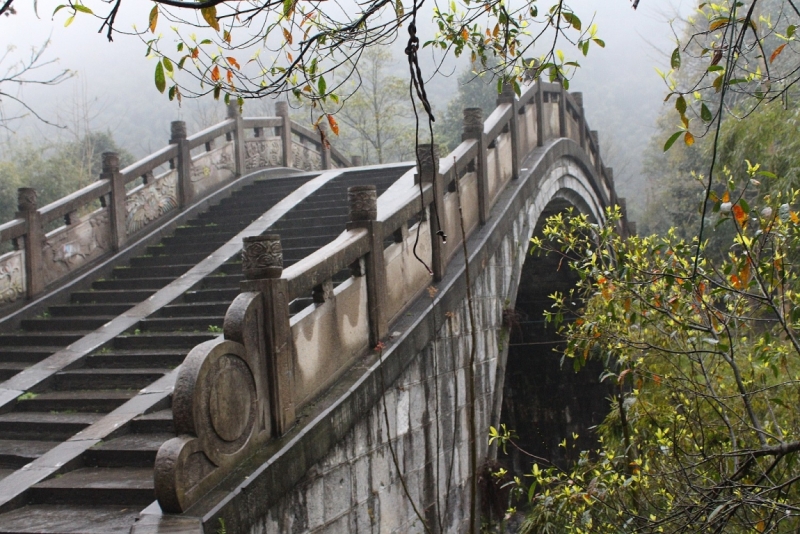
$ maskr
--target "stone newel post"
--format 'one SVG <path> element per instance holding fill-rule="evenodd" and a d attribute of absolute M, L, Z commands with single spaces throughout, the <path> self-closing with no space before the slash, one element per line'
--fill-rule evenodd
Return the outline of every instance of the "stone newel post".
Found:
<path fill-rule="evenodd" d="M 102 154 L 102 170 L 100 178 L 109 180 L 111 189 L 109 207 L 109 216 L 111 227 L 112 246 L 115 251 L 119 251 L 127 240 L 126 211 L 126 192 L 124 180 L 124 176 L 120 173 L 118 154 L 113 152 L 106 152 Z"/>
<path fill-rule="evenodd" d="M 16 216 L 25 220 L 26 226 L 26 234 L 24 240 L 26 286 L 26 295 L 29 300 L 42 292 L 44 288 L 43 257 L 42 252 L 44 236 L 37 204 L 37 191 L 32 188 L 18 188 L 18 211 Z"/>
<path fill-rule="evenodd" d="M 194 194 L 191 178 L 191 157 L 187 137 L 186 125 L 184 121 L 173 121 L 171 124 L 171 137 L 169 143 L 177 145 L 178 151 L 177 162 L 174 167 L 178 172 L 178 200 L 179 208 L 182 209 L 189 205 L 193 200 Z"/>
<path fill-rule="evenodd" d="M 575 92 L 571 94 L 571 95 L 578 109 L 579 117 L 578 121 L 579 125 L 580 133 L 579 138 L 581 147 L 585 150 L 586 146 L 586 123 L 583 104 L 583 96 L 581 92 Z"/>
<path fill-rule="evenodd" d="M 462 140 L 474 139 L 478 141 L 478 152 L 476 158 L 475 171 L 477 175 L 478 193 L 478 202 L 479 220 L 481 225 L 485 224 L 488 218 L 489 190 L 487 166 L 487 144 L 483 131 L 484 124 L 483 119 L 483 110 L 480 108 L 467 108 L 463 110 L 463 127 Z"/>
<path fill-rule="evenodd" d="M 293 165 L 292 142 L 291 129 L 291 122 L 289 116 L 289 109 L 288 102 L 280 101 L 275 104 L 276 115 L 282 119 L 281 133 L 283 153 L 283 165 L 286 167 L 292 167 Z"/>
<path fill-rule="evenodd" d="M 262 326 L 269 378 L 270 403 L 276 434 L 283 435 L 294 425 L 296 417 L 293 397 L 294 381 L 292 343 L 287 296 L 288 290 L 286 279 L 280 278 L 283 268 L 283 257 L 280 237 L 275 234 L 262 235 L 243 238 L 242 262 L 245 279 L 241 284 L 241 292 L 256 292 L 262 295 L 264 306 L 264 313 Z"/>
<path fill-rule="evenodd" d="M 321 138 L 327 141 L 327 144 L 323 142 L 320 147 L 322 168 L 324 170 L 332 169 L 332 160 L 330 142 L 330 135 L 327 122 L 321 121 L 317 126 L 322 134 Z"/>
<path fill-rule="evenodd" d="M 227 108 L 227 117 L 235 121 L 233 132 L 235 167 L 236 176 L 242 176 L 245 172 L 245 157 L 246 153 L 245 144 L 245 137 L 242 118 L 238 101 L 231 101 Z"/>
<path fill-rule="evenodd" d="M 377 195 L 376 186 L 372 185 L 353 186 L 348 189 L 349 217 L 348 229 L 363 228 L 368 231 L 370 252 L 365 257 L 366 274 L 367 280 L 369 322 L 370 329 L 370 345 L 374 347 L 388 333 L 388 319 L 386 315 L 386 274 L 383 250 L 383 224 L 377 220 Z"/>
<path fill-rule="evenodd" d="M 435 282 L 441 280 L 444 274 L 445 265 L 444 264 L 443 245 L 446 240 L 446 230 L 439 225 L 444 223 L 444 181 L 439 172 L 439 145 L 421 144 L 417 147 L 418 179 L 425 183 L 432 183 L 434 200 L 430 210 L 430 221 L 432 248 L 432 268 Z"/>
<path fill-rule="evenodd" d="M 505 131 L 510 131 L 512 152 L 512 179 L 517 179 L 519 176 L 519 161 L 520 157 L 518 127 L 518 104 L 512 84 L 504 84 L 501 93 L 495 102 L 499 105 L 504 104 L 511 104 L 511 117 L 509 122 Z"/>

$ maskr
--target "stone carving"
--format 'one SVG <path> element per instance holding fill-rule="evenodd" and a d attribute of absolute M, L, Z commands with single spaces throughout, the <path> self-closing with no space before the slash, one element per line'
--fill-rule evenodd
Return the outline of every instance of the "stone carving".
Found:
<path fill-rule="evenodd" d="M 359 185 L 348 188 L 348 198 L 350 213 L 350 221 L 377 220 L 377 193 L 375 185 Z"/>
<path fill-rule="evenodd" d="M 245 141 L 245 165 L 248 170 L 256 169 L 273 166 L 280 166 L 283 164 L 282 149 L 282 141 L 280 137 L 263 138 L 249 139 Z"/>
<path fill-rule="evenodd" d="M 243 272 L 246 279 L 276 278 L 280 277 L 283 267 L 283 261 L 282 248 L 279 235 L 275 234 L 245 237 L 243 241 L 242 260 Z"/>
<path fill-rule="evenodd" d="M 180 369 L 173 396 L 173 415 L 177 436 L 163 444 L 157 454 L 154 477 L 156 496 L 163 511 L 180 514 L 216 485 L 244 459 L 253 454 L 271 435 L 270 410 L 263 331 L 263 305 L 260 293 L 247 292 L 239 295 L 230 306 L 225 318 L 224 337 L 202 343 L 189 353 Z"/>
<path fill-rule="evenodd" d="M 0 303 L 5 304 L 13 302 L 25 295 L 25 281 L 23 263 L 23 251 L 13 251 L 0 257 Z"/>
<path fill-rule="evenodd" d="M 292 146 L 293 154 L 293 167 L 299 169 L 309 171 L 322 169 L 322 155 L 309 147 L 299 143 L 293 142 Z"/>
<path fill-rule="evenodd" d="M 465 138 L 479 138 L 483 132 L 483 112 L 482 108 L 465 108 L 463 111 L 463 134 Z"/>
<path fill-rule="evenodd" d="M 111 236 L 110 217 L 107 209 L 101 209 L 47 236 L 43 247 L 44 275 L 46 284 L 56 281 L 78 267 L 95 258 L 103 255 L 111 250 Z"/>
<path fill-rule="evenodd" d="M 200 195 L 220 184 L 230 180 L 235 174 L 234 150 L 233 142 L 227 142 L 221 147 L 205 153 L 196 158 L 192 162 L 190 179 L 193 184 L 194 195 Z"/>
<path fill-rule="evenodd" d="M 439 160 L 440 150 L 438 145 L 424 144 L 420 144 L 417 148 L 417 158 L 419 166 L 419 172 L 423 182 L 433 182 L 434 175 L 439 171 Z"/>
<path fill-rule="evenodd" d="M 172 170 L 148 184 L 140 187 L 129 194 L 126 200 L 126 230 L 128 235 L 133 234 L 150 223 L 178 206 L 177 192 L 178 178 L 178 171 Z"/>
<path fill-rule="evenodd" d="M 18 188 L 18 209 L 20 212 L 35 211 L 37 208 L 37 191 L 33 188 Z"/>

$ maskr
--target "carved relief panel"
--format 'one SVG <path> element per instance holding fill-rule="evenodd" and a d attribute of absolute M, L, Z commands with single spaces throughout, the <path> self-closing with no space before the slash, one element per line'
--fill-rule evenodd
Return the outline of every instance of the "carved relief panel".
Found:
<path fill-rule="evenodd" d="M 178 206 L 178 174 L 176 170 L 170 170 L 152 183 L 133 190 L 126 199 L 126 230 L 128 235 L 133 234 L 150 223 Z"/>

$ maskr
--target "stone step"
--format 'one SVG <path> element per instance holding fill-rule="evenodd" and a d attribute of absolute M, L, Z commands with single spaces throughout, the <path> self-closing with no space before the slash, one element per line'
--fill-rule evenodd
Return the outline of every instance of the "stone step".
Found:
<path fill-rule="evenodd" d="M 5 439 L 46 441 L 55 440 L 62 441 L 74 435 L 102 418 L 104 414 L 94 413 L 53 413 L 47 412 L 12 412 L 0 415 L 0 435 Z"/>
<path fill-rule="evenodd" d="M 9 379 L 30 365 L 30 362 L 10 362 L 0 361 L 0 382 L 4 381 Z"/>
<path fill-rule="evenodd" d="M 26 346 L 34 346 L 38 347 L 47 346 L 56 346 L 60 348 L 64 347 L 80 339 L 93 330 L 87 330 L 83 331 L 74 331 L 66 332 L 60 331 L 38 332 L 22 332 L 8 333 L 0 335 L 0 347 L 15 346 L 13 347 Z"/>
<path fill-rule="evenodd" d="M 239 286 L 232 287 L 225 287 L 209 288 L 190 291 L 184 294 L 183 300 L 187 303 L 197 303 L 226 301 L 232 302 L 240 292 Z"/>
<path fill-rule="evenodd" d="M 134 305 L 127 303 L 89 303 L 87 304 L 74 304 L 49 306 L 48 311 L 52 317 L 98 316 L 116 316 L 121 314 L 130 309 Z"/>
<path fill-rule="evenodd" d="M 60 443 L 55 441 L 20 440 L 6 439 L 0 439 L 0 465 L 4 468 L 10 468 L 17 469 L 29 463 L 42 455 Z"/>
<path fill-rule="evenodd" d="M 164 376 L 170 370 L 165 368 L 111 369 L 82 368 L 58 372 L 53 383 L 53 389 L 61 391 L 74 390 L 137 390 L 142 389 Z"/>
<path fill-rule="evenodd" d="M 157 290 L 162 288 L 174 280 L 174 277 L 163 277 L 159 278 L 135 278 L 123 279 L 101 280 L 95 281 L 92 285 L 94 289 L 101 290 L 126 290 L 148 289 Z"/>
<path fill-rule="evenodd" d="M 168 434 L 175 435 L 175 429 L 173 421 L 172 409 L 164 409 L 152 413 L 139 416 L 135 418 L 131 421 L 131 425 L 130 432 L 140 434 Z"/>
<path fill-rule="evenodd" d="M 64 504 L 79 505 L 90 503 L 97 505 L 120 504 L 143 507 L 149 504 L 154 500 L 153 468 L 136 468 L 128 467 L 116 468 L 84 467 L 49 479 L 34 485 L 29 489 L 32 502 L 38 504 Z"/>
<path fill-rule="evenodd" d="M 161 311 L 160 315 L 164 317 L 189 317 L 224 316 L 227 310 L 230 305 L 231 301 L 222 301 L 218 302 L 187 303 L 171 305 L 164 307 Z"/>
<path fill-rule="evenodd" d="M 101 315 L 96 317 L 86 316 L 58 317 L 31 319 L 22 320 L 21 327 L 25 330 L 31 332 L 44 332 L 78 330 L 83 331 L 91 331 L 99 328 L 117 316 L 115 315 Z"/>
<path fill-rule="evenodd" d="M 194 266 L 194 264 L 176 264 L 141 267 L 118 267 L 113 270 L 113 277 L 118 280 L 125 279 L 154 278 L 160 278 L 169 277 L 173 279 L 177 278 Z"/>
<path fill-rule="evenodd" d="M 221 239 L 215 238 L 205 242 L 196 243 L 187 241 L 184 239 L 177 239 L 169 243 L 159 247 L 147 248 L 147 253 L 155 255 L 168 255 L 177 254 L 200 253 L 210 254 L 222 245 L 228 241 L 228 239 Z"/>
<path fill-rule="evenodd" d="M 142 349 L 165 348 L 174 348 L 179 347 L 191 349 L 196 345 L 205 341 L 215 338 L 218 334 L 205 332 L 141 332 L 138 334 L 132 334 L 117 336 L 114 340 L 114 348 L 119 349 Z"/>
<path fill-rule="evenodd" d="M 148 467 L 153 468 L 158 450 L 164 442 L 174 437 L 174 433 L 143 434 L 135 433 L 130 433 L 99 444 L 85 452 L 83 456 L 86 465 L 94 467 Z"/>
<path fill-rule="evenodd" d="M 224 276 L 208 276 L 203 279 L 202 283 L 204 288 L 231 288 L 235 287 L 238 290 L 240 282 L 244 280 L 243 274 L 239 273 L 237 274 L 228 274 Z"/>
<path fill-rule="evenodd" d="M 193 265 L 206 258 L 208 254 L 200 252 L 177 255 L 151 255 L 139 256 L 131 259 L 130 264 L 130 268 L 159 266 L 176 264 L 185 265 Z"/>
<path fill-rule="evenodd" d="M 147 299 L 155 293 L 156 288 L 151 289 L 102 290 L 80 291 L 72 293 L 71 297 L 72 303 L 84 303 L 91 304 L 110 303 L 129 304 L 131 307 L 138 303 Z"/>
<path fill-rule="evenodd" d="M 173 349 L 157 348 L 155 349 L 123 350 L 116 349 L 104 350 L 91 355 L 86 359 L 84 369 L 173 369 L 181 364 L 187 353 L 187 349 L 183 348 Z"/>
<path fill-rule="evenodd" d="M 312 218 L 305 218 L 295 217 L 291 215 L 283 218 L 270 228 L 271 233 L 281 234 L 282 229 L 289 228 L 303 228 L 320 227 L 337 230 L 338 233 L 344 230 L 347 222 L 347 216 L 336 215 L 332 216 L 316 216 Z"/>
<path fill-rule="evenodd" d="M 224 236 L 229 239 L 238 233 L 248 225 L 240 223 L 234 223 L 236 224 L 212 225 L 185 226 L 177 229 L 173 236 L 191 238 L 198 236 Z"/>
<path fill-rule="evenodd" d="M 140 323 L 143 330 L 147 332 L 202 332 L 221 333 L 224 319 L 224 313 L 223 315 L 213 316 L 187 317 L 154 317 L 143 319 Z"/>
<path fill-rule="evenodd" d="M 137 518 L 142 507 L 132 507 L 128 505 L 114 505 L 96 506 L 88 504 L 74 505 L 30 504 L 0 515 L 0 534 L 96 534 L 127 533 Z"/>
<path fill-rule="evenodd" d="M 63 348 L 62 346 L 10 346 L 0 342 L 0 361 L 5 362 L 35 363 L 42 360 Z"/>
<path fill-rule="evenodd" d="M 15 408 L 16 412 L 54 412 L 54 415 L 69 414 L 73 412 L 98 412 L 107 413 L 112 411 L 135 396 L 138 390 L 99 390 L 63 391 L 50 391 L 42 393 L 17 401 Z"/>

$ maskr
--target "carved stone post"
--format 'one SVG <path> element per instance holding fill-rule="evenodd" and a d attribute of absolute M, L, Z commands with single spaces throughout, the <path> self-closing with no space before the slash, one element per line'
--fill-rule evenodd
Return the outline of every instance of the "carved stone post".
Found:
<path fill-rule="evenodd" d="M 436 282 L 443 278 L 445 267 L 442 246 L 446 238 L 445 229 L 439 226 L 445 220 L 444 205 L 444 181 L 439 172 L 439 152 L 438 145 L 422 144 L 417 147 L 417 156 L 419 179 L 424 183 L 432 183 L 434 200 L 430 210 L 430 218 L 432 263 L 431 267 Z"/>
<path fill-rule="evenodd" d="M 194 196 L 193 186 L 191 180 L 191 157 L 187 137 L 186 125 L 184 121 L 173 121 L 171 124 L 171 135 L 170 144 L 176 144 L 178 149 L 178 154 L 176 168 L 178 172 L 178 200 L 179 208 L 184 208 L 190 204 Z"/>
<path fill-rule="evenodd" d="M 292 342 L 287 295 L 288 291 L 286 280 L 280 278 L 283 267 L 282 249 L 279 236 L 274 234 L 246 237 L 243 241 L 242 257 L 243 271 L 245 279 L 241 284 L 241 292 L 259 292 L 263 295 L 264 308 L 263 327 L 271 396 L 270 403 L 275 432 L 279 435 L 284 435 L 295 422 L 295 408 L 293 399 L 294 377 L 294 368 Z"/>
<path fill-rule="evenodd" d="M 386 273 L 383 250 L 383 226 L 377 219 L 377 191 L 374 185 L 351 186 L 348 190 L 349 216 L 348 229 L 359 228 L 365 228 L 369 234 L 370 251 L 365 257 L 367 284 L 369 324 L 370 332 L 370 346 L 375 346 L 386 336 L 388 329 L 388 321 L 386 315 Z"/>
<path fill-rule="evenodd" d="M 363 165 L 363 160 L 362 156 L 358 155 L 351 155 L 351 162 L 353 167 L 359 167 Z"/>
<path fill-rule="evenodd" d="M 511 105 L 512 111 L 509 123 L 509 128 L 511 137 L 512 155 L 512 179 L 517 179 L 519 176 L 519 159 L 520 153 L 519 146 L 518 117 L 518 104 L 512 84 L 504 84 L 502 91 L 496 101 L 498 105 L 507 103 Z"/>
<path fill-rule="evenodd" d="M 322 170 L 328 170 L 332 168 L 332 162 L 330 145 L 329 130 L 327 123 L 322 121 L 318 124 L 321 134 L 321 138 L 328 142 L 327 143 L 323 142 L 321 146 L 321 154 Z"/>
<path fill-rule="evenodd" d="M 591 130 L 590 135 L 594 146 L 595 152 L 595 168 L 599 175 L 602 171 L 602 162 L 599 143 L 599 133 L 595 130 Z"/>
<path fill-rule="evenodd" d="M 276 114 L 282 119 L 281 134 L 282 141 L 283 163 L 284 167 L 292 167 L 293 165 L 292 145 L 291 126 L 291 122 L 289 116 L 289 109 L 288 102 L 280 101 L 275 104 Z"/>
<path fill-rule="evenodd" d="M 581 92 L 576 92 L 571 95 L 575 102 L 578 109 L 579 117 L 578 121 L 579 125 L 579 140 L 581 148 L 586 149 L 586 123 L 583 104 L 583 97 Z"/>
<path fill-rule="evenodd" d="M 227 114 L 229 119 L 233 119 L 235 122 L 233 133 L 235 168 L 236 176 L 242 176 L 245 172 L 245 158 L 246 154 L 245 143 L 245 137 L 242 117 L 240 111 L 240 107 L 237 101 L 231 101 L 227 108 Z"/>
<path fill-rule="evenodd" d="M 463 110 L 463 127 L 462 140 L 475 139 L 478 141 L 478 153 L 476 157 L 476 169 L 478 189 L 478 204 L 480 225 L 484 225 L 488 219 L 489 195 L 489 189 L 487 167 L 487 151 L 486 147 L 487 143 L 483 131 L 483 110 L 480 108 L 467 108 Z"/>
<path fill-rule="evenodd" d="M 43 258 L 42 252 L 44 237 L 40 216 L 37 207 L 37 191 L 32 188 L 18 188 L 18 211 L 16 216 L 25 220 L 26 226 L 26 234 L 24 240 L 26 286 L 27 299 L 31 299 L 43 291 L 44 287 Z"/>
<path fill-rule="evenodd" d="M 114 251 L 119 251 L 127 239 L 127 231 L 126 220 L 127 216 L 126 203 L 126 192 L 124 180 L 124 176 L 120 173 L 118 154 L 113 152 L 106 152 L 102 154 L 102 170 L 100 178 L 109 180 L 111 189 L 109 206 L 109 216 L 111 227 L 112 246 Z"/>
<path fill-rule="evenodd" d="M 559 100 L 559 135 L 563 138 L 568 137 L 568 114 L 566 98 L 567 98 L 567 93 L 563 86 L 563 82 L 559 80 L 560 87 Z"/>
<path fill-rule="evenodd" d="M 536 82 L 537 86 L 535 99 L 536 111 L 537 137 L 537 146 L 542 147 L 544 144 L 545 137 L 544 128 L 545 123 L 544 110 L 544 98 L 543 83 L 540 77 Z"/>

